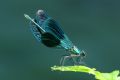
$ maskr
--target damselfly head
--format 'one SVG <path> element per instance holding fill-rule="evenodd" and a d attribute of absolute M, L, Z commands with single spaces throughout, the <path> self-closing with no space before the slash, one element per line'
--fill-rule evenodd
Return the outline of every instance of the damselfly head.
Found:
<path fill-rule="evenodd" d="M 47 15 L 44 10 L 39 10 L 36 12 L 36 16 L 40 19 L 45 20 L 47 17 Z"/>
<path fill-rule="evenodd" d="M 82 50 L 80 53 L 80 56 L 83 58 L 87 57 L 86 56 L 86 52 Z"/>

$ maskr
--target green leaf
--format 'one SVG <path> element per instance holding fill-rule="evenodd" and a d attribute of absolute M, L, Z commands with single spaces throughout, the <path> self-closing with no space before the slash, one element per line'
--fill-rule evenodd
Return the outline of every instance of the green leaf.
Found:
<path fill-rule="evenodd" d="M 91 68 L 84 66 L 55 66 L 51 67 L 52 70 L 65 71 L 79 72 L 82 72 L 94 75 L 97 80 L 120 80 L 120 77 L 118 77 L 119 73 L 119 72 L 120 71 L 116 70 L 110 73 L 103 73 L 99 71 L 98 70 L 97 72 L 95 68 Z"/>

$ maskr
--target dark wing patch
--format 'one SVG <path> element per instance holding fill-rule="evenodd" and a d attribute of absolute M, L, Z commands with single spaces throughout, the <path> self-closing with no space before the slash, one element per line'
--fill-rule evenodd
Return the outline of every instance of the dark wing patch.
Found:
<path fill-rule="evenodd" d="M 52 19 L 50 19 L 49 21 L 48 19 L 48 24 L 47 24 L 49 29 L 60 39 L 64 39 L 64 33 L 56 21 Z"/>
<path fill-rule="evenodd" d="M 50 33 L 47 32 L 42 34 L 41 39 L 42 43 L 48 47 L 55 47 L 59 45 L 60 44 L 60 40 L 58 39 Z"/>

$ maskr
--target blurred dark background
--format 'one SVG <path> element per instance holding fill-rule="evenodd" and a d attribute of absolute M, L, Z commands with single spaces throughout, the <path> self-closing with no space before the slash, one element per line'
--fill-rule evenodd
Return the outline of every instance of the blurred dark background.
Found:
<path fill-rule="evenodd" d="M 77 47 L 86 51 L 87 53 L 87 57 L 85 60 L 86 64 L 90 67 L 98 68 L 96 69 L 103 72 L 110 72 L 114 70 L 119 69 L 120 71 L 120 64 L 119 66 L 120 60 L 120 6 L 120 1 L 118 0 L 1 0 L 0 3 L 0 80 L 94 80 L 94 77 L 90 75 L 82 73 L 66 72 L 55 72 L 51 71 L 50 67 L 55 65 L 59 65 L 59 61 L 61 56 L 67 54 L 64 50 L 54 49 L 52 49 L 48 48 L 41 44 L 37 42 L 30 31 L 29 26 L 29 20 L 25 19 L 23 15 L 24 13 L 28 14 L 32 17 L 34 17 L 36 12 L 39 8 L 44 10 L 51 16 L 61 24 L 62 28 L 69 37 Z"/>

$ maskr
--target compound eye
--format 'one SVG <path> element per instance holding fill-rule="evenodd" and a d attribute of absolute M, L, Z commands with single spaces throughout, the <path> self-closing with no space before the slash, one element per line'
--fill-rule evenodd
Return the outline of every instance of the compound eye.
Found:
<path fill-rule="evenodd" d="M 81 57 L 86 57 L 86 53 L 83 51 L 80 53 Z"/>

